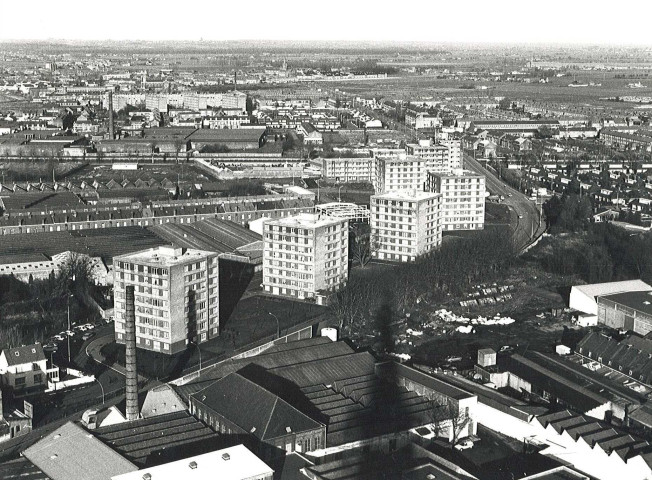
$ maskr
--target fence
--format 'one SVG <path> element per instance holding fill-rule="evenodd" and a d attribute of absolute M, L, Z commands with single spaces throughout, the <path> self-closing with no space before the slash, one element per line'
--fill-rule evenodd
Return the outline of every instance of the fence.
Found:
<path fill-rule="evenodd" d="M 170 383 L 178 386 L 183 385 L 199 377 L 201 373 L 220 364 L 228 361 L 251 357 L 259 354 L 277 344 L 286 343 L 292 340 L 298 340 L 312 337 L 312 324 L 278 338 L 273 334 L 260 340 L 262 344 L 244 351 L 226 359 L 217 359 L 214 363 L 202 367 L 201 369 L 171 381 Z"/>

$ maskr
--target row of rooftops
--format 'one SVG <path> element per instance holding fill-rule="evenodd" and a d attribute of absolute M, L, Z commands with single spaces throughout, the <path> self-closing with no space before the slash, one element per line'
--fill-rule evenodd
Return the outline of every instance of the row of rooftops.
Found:
<path fill-rule="evenodd" d="M 652 384 L 652 340 L 632 334 L 619 341 L 598 332 L 589 332 L 578 344 L 575 351 L 585 357 L 603 364 L 641 381 L 647 384 Z"/>
<path fill-rule="evenodd" d="M 287 200 L 255 202 L 245 202 L 241 204 L 227 203 L 210 205 L 182 205 L 166 207 L 155 207 L 135 208 L 131 206 L 111 207 L 82 207 L 79 211 L 72 207 L 68 207 L 64 209 L 37 208 L 33 211 L 23 212 L 8 212 L 0 218 L 0 226 L 17 226 L 62 224 L 76 222 L 120 220 L 195 215 L 223 214 L 243 212 L 263 211 L 281 209 L 300 209 L 313 207 L 313 202 L 306 199 L 296 199 L 294 200 Z"/>
<path fill-rule="evenodd" d="M 132 181 L 127 179 L 120 180 L 113 178 L 105 182 L 100 182 L 96 180 L 90 181 L 83 180 L 79 183 L 67 182 L 20 182 L 9 184 L 0 184 L 0 195 L 6 195 L 21 194 L 33 192 L 48 192 L 53 193 L 69 191 L 75 193 L 85 193 L 91 190 L 97 191 L 104 190 L 115 190 L 136 188 L 140 189 L 145 188 L 153 189 L 158 188 L 163 188 L 167 189 L 176 187 L 176 183 L 166 178 L 159 181 L 153 178 L 138 178 Z"/>

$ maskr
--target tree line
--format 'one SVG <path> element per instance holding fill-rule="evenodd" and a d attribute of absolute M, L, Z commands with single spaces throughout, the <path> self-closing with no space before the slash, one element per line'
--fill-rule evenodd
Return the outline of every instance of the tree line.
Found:
<path fill-rule="evenodd" d="M 445 242 L 439 249 L 420 258 L 413 263 L 399 264 L 390 269 L 367 271 L 362 269 L 352 275 L 346 287 L 335 294 L 330 305 L 331 312 L 339 322 L 340 329 L 344 332 L 349 333 L 372 325 L 382 335 L 387 330 L 387 326 L 396 315 L 404 313 L 422 300 L 435 301 L 442 301 L 449 295 L 458 295 L 477 283 L 491 281 L 504 275 L 510 268 L 516 256 L 516 251 L 511 240 L 506 238 L 502 232 L 494 231 L 484 231 L 473 237 L 457 239 Z M 384 346 L 389 347 L 387 339 Z"/>

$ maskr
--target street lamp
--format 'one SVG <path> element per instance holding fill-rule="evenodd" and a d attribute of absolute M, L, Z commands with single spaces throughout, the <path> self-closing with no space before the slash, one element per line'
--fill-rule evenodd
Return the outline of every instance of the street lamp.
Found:
<path fill-rule="evenodd" d="M 191 341 L 188 343 L 193 344 L 197 347 L 197 349 L 199 356 L 199 368 L 198 372 L 201 372 L 202 366 L 202 361 L 201 350 L 198 344 L 194 341 Z"/>
<path fill-rule="evenodd" d="M 70 286 L 68 283 L 67 296 L 67 324 L 68 326 L 66 334 L 67 338 L 68 362 L 69 365 L 71 361 L 70 338 L 71 329 L 70 316 L 70 297 L 74 296 L 70 291 Z M 75 280 L 75 274 L 73 273 L 71 278 L 73 283 Z"/>
<path fill-rule="evenodd" d="M 277 339 L 280 338 L 280 324 L 277 316 L 271 312 L 268 312 L 268 314 L 274 317 L 276 321 L 277 325 Z"/>
<path fill-rule="evenodd" d="M 105 392 L 103 386 L 98 377 L 95 377 L 95 380 L 99 385 L 101 389 L 102 393 L 102 404 L 106 403 L 105 402 Z"/>

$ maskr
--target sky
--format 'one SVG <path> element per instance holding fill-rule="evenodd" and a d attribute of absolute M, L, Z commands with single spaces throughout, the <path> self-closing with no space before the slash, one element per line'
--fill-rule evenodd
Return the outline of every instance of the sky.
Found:
<path fill-rule="evenodd" d="M 72 0 L 62 2 L 51 0 L 31 0 L 27 3 L 11 0 L 0 0 L 0 40 L 59 39 L 98 40 L 281 40 L 362 40 L 485 43 L 548 43 L 652 45 L 652 32 L 649 26 L 652 15 L 652 0 L 629 0 L 622 2 L 599 0 L 377 0 L 274 0 L 186 0 L 109 0 L 104 2 Z"/>

